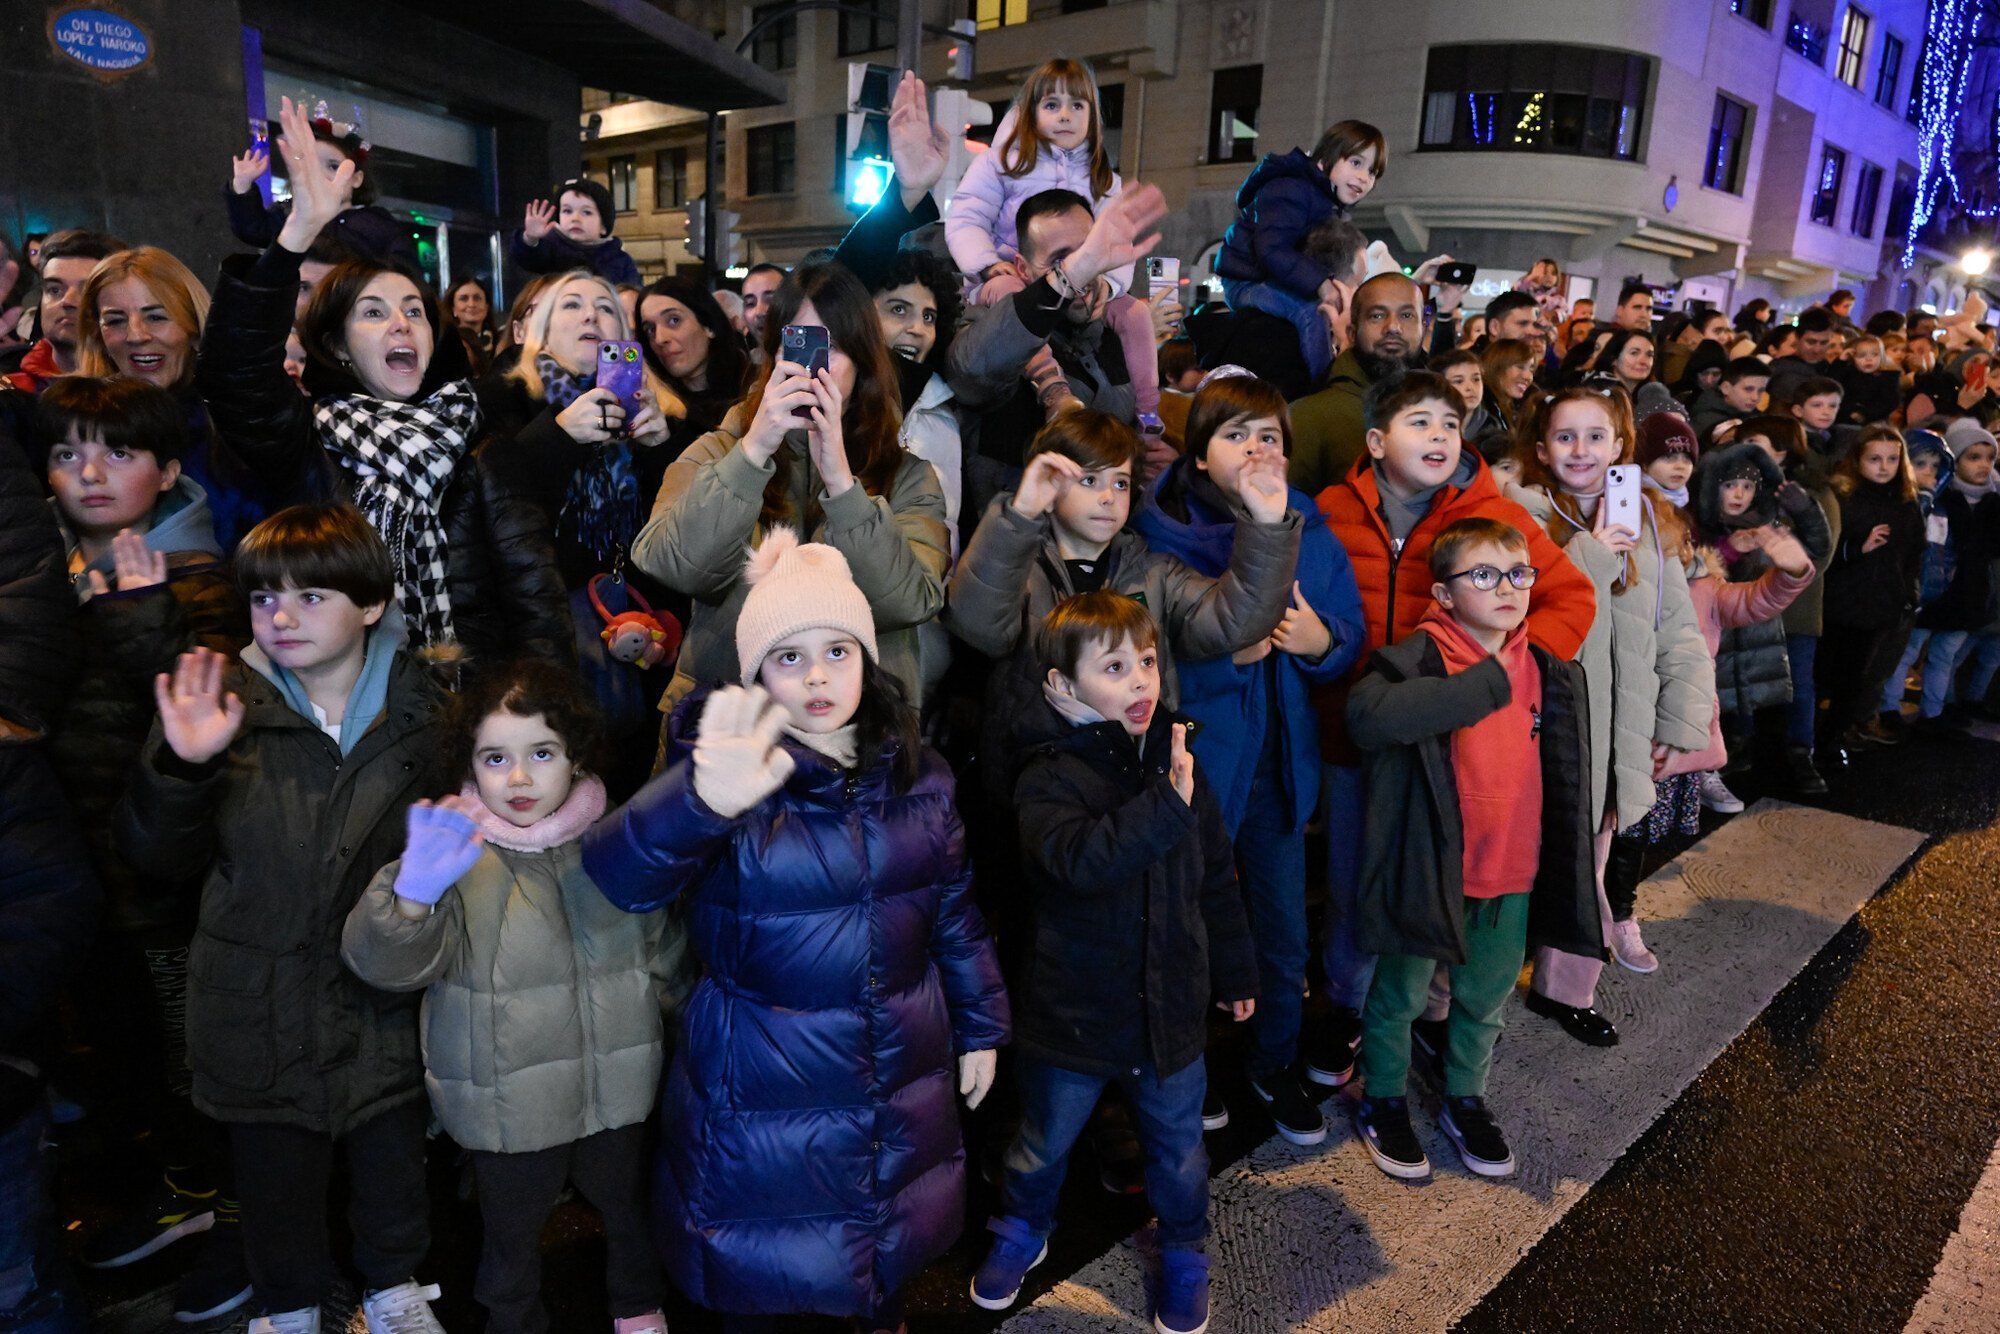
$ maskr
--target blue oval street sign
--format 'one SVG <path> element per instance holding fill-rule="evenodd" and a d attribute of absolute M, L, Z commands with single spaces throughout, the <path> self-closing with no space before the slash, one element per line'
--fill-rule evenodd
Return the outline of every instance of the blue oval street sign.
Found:
<path fill-rule="evenodd" d="M 147 65 L 152 58 L 151 38 L 138 24 L 115 13 L 98 8 L 77 8 L 58 11 L 50 20 L 49 37 L 56 50 L 101 77 L 121 77 Z"/>

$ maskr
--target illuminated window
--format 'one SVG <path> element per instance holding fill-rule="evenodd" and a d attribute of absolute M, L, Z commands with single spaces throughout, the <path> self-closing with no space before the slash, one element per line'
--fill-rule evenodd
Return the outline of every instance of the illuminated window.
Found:
<path fill-rule="evenodd" d="M 1870 15 L 1850 5 L 1843 20 L 1836 77 L 1858 90 L 1862 84 L 1865 54 L 1871 23 Z"/>
<path fill-rule="evenodd" d="M 970 7 L 970 16 L 975 20 L 978 30 L 982 31 L 1025 23 L 1029 18 L 1029 0 L 972 0 Z"/>
<path fill-rule="evenodd" d="M 1824 145 L 1818 180 L 1810 208 L 1810 220 L 1831 227 L 1835 222 L 1846 160 L 1845 152 L 1831 145 Z"/>
<path fill-rule="evenodd" d="M 1640 159 L 1650 79 L 1650 62 L 1644 57 L 1614 50 L 1542 44 L 1437 46 L 1430 49 L 1421 111 L 1420 148 L 1441 151 L 1535 152 L 1630 160 Z"/>

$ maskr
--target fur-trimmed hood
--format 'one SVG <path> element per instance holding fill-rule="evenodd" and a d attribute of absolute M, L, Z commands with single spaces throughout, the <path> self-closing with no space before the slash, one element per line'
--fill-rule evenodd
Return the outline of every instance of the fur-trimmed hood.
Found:
<path fill-rule="evenodd" d="M 1777 492 L 1786 479 L 1778 464 L 1762 446 L 1752 443 L 1731 445 L 1704 455 L 1698 466 L 1694 482 L 1695 513 L 1703 539 L 1711 541 L 1728 532 L 1761 526 L 1774 522 L 1780 513 Z M 1740 474 L 1746 464 L 1755 466 L 1759 490 L 1749 510 L 1735 517 L 1725 517 L 1721 512 L 1720 487 L 1726 477 Z"/>

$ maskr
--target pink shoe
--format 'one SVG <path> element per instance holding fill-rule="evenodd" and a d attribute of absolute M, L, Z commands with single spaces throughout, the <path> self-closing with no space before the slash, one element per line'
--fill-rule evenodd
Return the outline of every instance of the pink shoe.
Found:
<path fill-rule="evenodd" d="M 1614 923 L 1610 942 L 1616 962 L 1627 970 L 1639 974 L 1651 974 L 1659 969 L 1658 957 L 1646 947 L 1638 922 L 1634 919 Z"/>
<path fill-rule="evenodd" d="M 668 1326 L 662 1310 L 656 1310 L 637 1316 L 614 1319 L 614 1334 L 668 1334 Z"/>

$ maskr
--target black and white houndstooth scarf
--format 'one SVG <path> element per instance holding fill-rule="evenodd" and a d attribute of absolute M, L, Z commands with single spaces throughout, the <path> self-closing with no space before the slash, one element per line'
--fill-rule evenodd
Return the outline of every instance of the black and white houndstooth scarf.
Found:
<path fill-rule="evenodd" d="M 314 418 L 320 442 L 351 479 L 354 502 L 384 540 L 396 563 L 399 604 L 417 647 L 439 645 L 455 639 L 447 577 L 448 549 L 439 507 L 453 472 L 472 447 L 481 418 L 470 380 L 459 380 L 444 384 L 425 399 L 405 403 L 363 395 L 332 395 L 314 403 Z"/>

